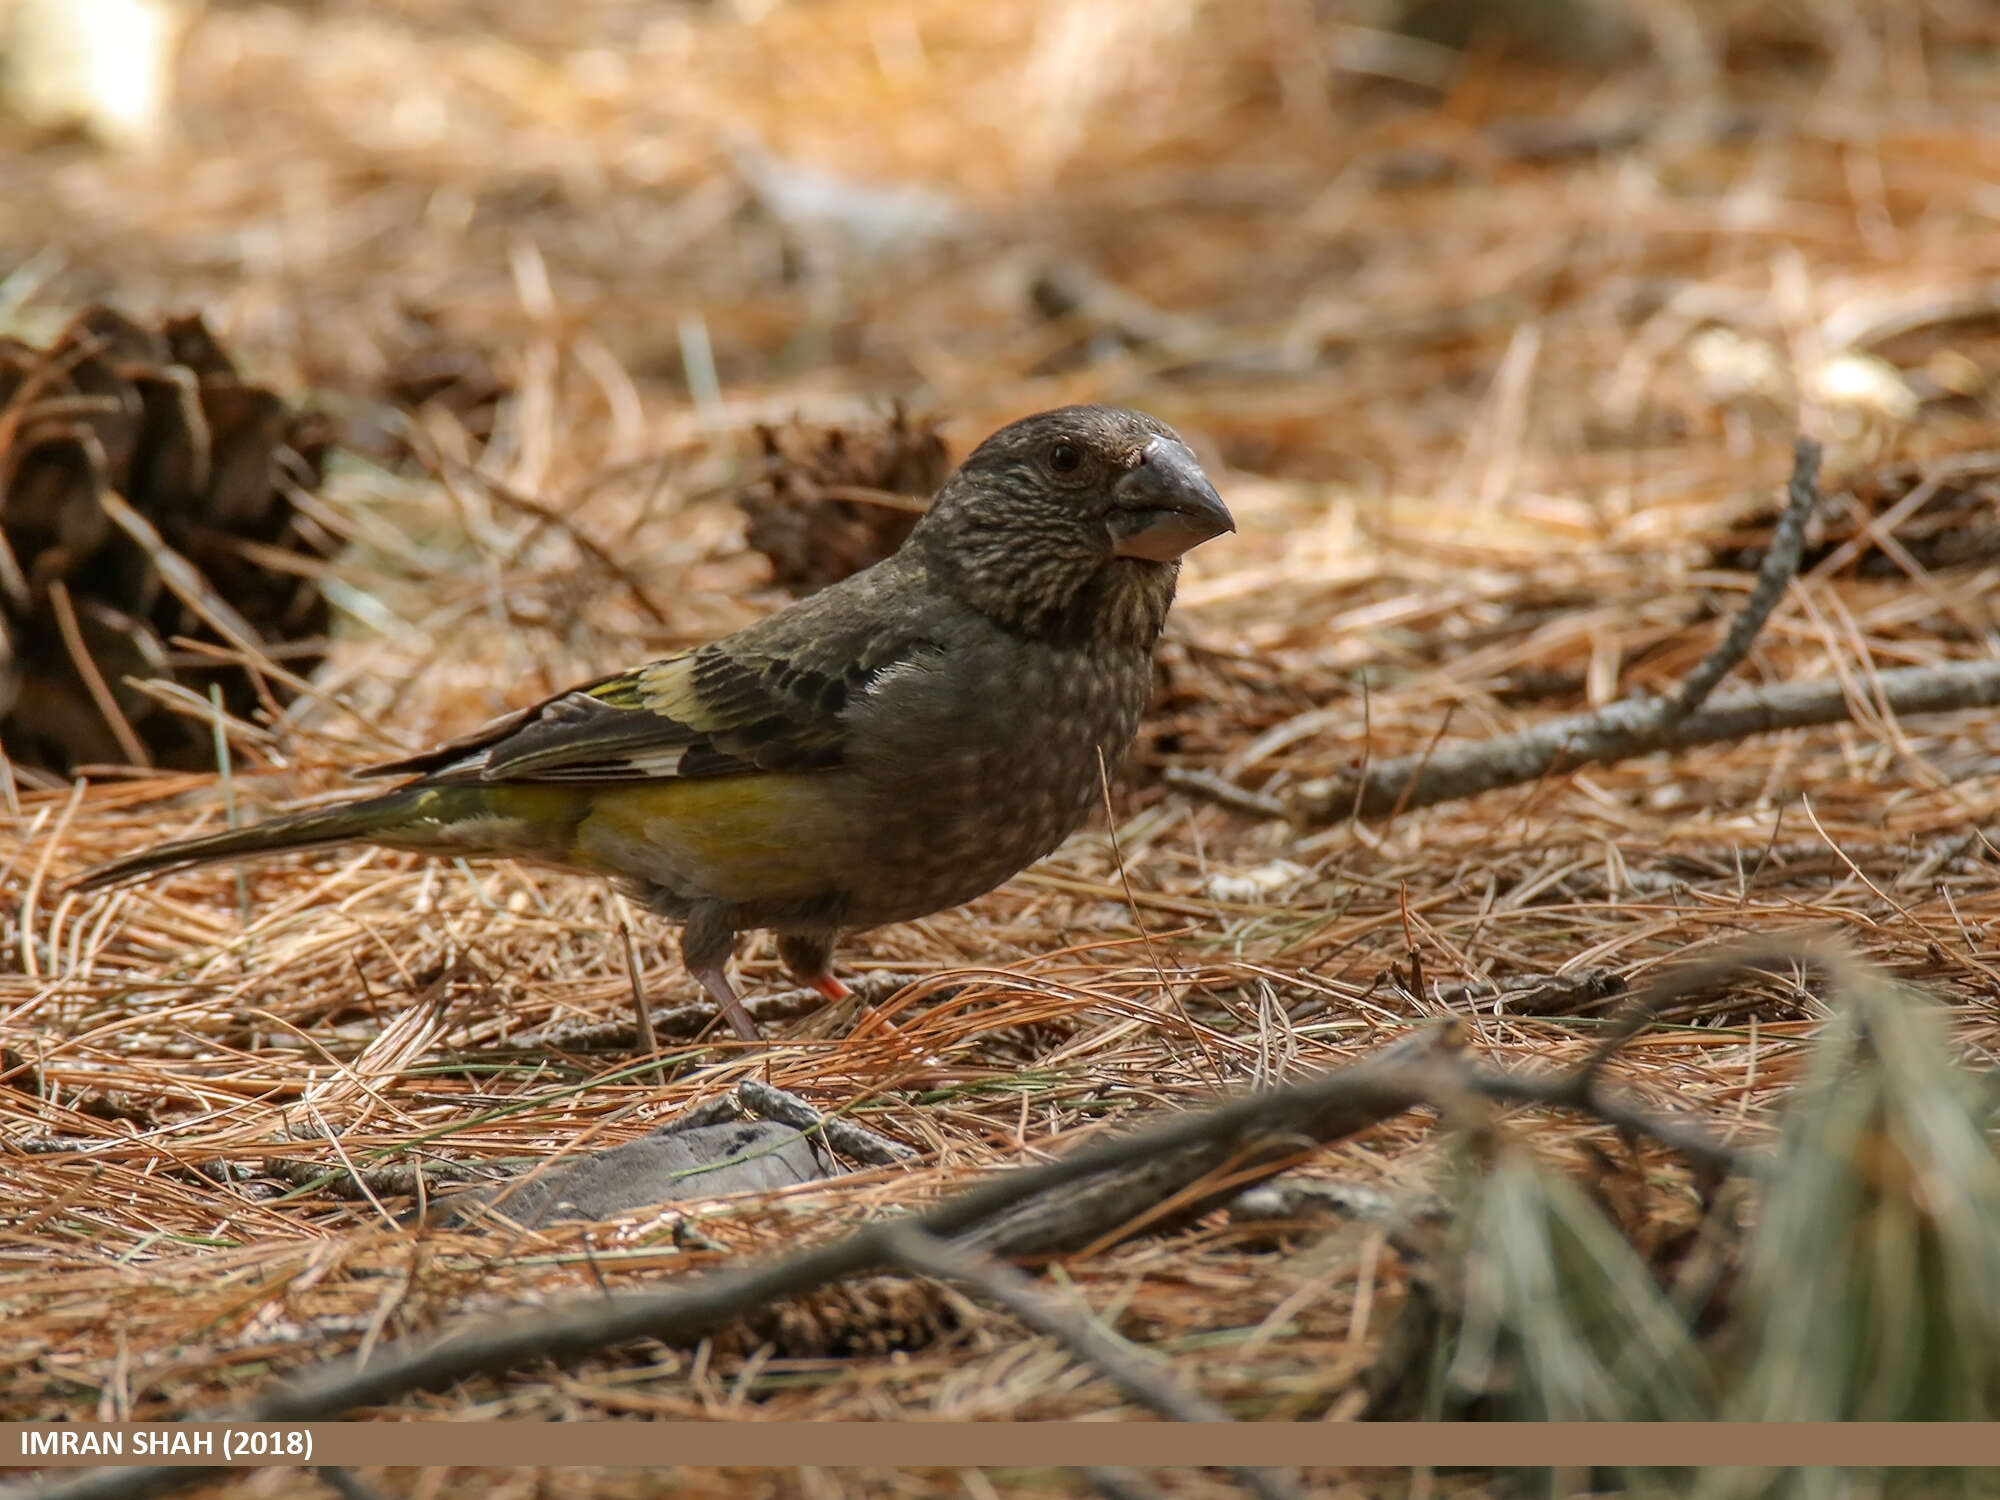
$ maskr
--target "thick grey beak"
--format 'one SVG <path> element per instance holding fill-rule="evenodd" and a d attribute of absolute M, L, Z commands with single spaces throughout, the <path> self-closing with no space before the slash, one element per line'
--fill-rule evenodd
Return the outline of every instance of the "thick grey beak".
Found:
<path fill-rule="evenodd" d="M 1159 562 L 1174 561 L 1200 543 L 1235 530 L 1233 519 L 1189 448 L 1174 439 L 1156 436 L 1144 447 L 1139 463 L 1113 484 L 1114 506 L 1108 520 L 1116 555 Z"/>

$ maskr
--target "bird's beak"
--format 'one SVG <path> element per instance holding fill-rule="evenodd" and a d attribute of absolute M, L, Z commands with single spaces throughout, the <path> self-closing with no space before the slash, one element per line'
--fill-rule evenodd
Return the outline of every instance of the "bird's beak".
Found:
<path fill-rule="evenodd" d="M 1173 439 L 1157 435 L 1148 442 L 1137 464 L 1113 484 L 1114 504 L 1108 519 L 1116 556 L 1170 563 L 1204 541 L 1235 530 L 1233 519 L 1188 446 Z"/>

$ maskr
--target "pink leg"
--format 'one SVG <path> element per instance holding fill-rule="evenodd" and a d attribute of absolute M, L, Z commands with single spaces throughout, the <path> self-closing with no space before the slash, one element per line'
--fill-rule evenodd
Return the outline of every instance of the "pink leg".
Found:
<path fill-rule="evenodd" d="M 681 947 L 684 964 L 701 985 L 741 1040 L 762 1041 L 759 1029 L 742 1004 L 728 978 L 727 966 L 734 949 L 736 933 L 727 908 L 719 904 L 707 904 L 694 908 L 684 924 Z"/>
<path fill-rule="evenodd" d="M 834 1002 L 848 998 L 852 991 L 847 986 L 830 972 L 823 972 L 806 978 L 804 982 L 818 992 L 830 1002 Z"/>
<path fill-rule="evenodd" d="M 758 1026 L 745 1009 L 730 983 L 724 966 L 698 967 L 690 966 L 690 970 L 714 1002 L 720 1012 L 741 1039 L 748 1041 L 762 1040 Z"/>
<path fill-rule="evenodd" d="M 791 972 L 802 984 L 815 990 L 831 1002 L 847 999 L 853 992 L 826 967 L 813 969 L 802 966 L 792 967 Z M 878 1026 L 893 1036 L 898 1034 L 898 1028 L 871 1005 L 864 1003 L 861 1007 L 860 1022 L 851 1034 L 858 1036 Z"/>

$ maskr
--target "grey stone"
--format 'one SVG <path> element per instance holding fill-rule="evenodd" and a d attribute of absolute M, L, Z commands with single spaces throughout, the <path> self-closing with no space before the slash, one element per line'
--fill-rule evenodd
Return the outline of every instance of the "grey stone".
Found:
<path fill-rule="evenodd" d="M 568 1219 L 599 1220 L 642 1207 L 746 1191 L 771 1190 L 827 1177 L 831 1169 L 819 1146 L 792 1127 L 759 1119 L 661 1132 L 540 1171 L 525 1166 L 519 1175 L 527 1180 L 456 1194 L 438 1203 L 437 1218 L 448 1225 L 476 1222 L 487 1205 L 503 1219 L 532 1227 Z"/>

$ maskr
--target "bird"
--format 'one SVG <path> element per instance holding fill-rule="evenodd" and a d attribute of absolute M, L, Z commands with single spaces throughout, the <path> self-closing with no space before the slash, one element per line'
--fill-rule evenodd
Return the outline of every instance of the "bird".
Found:
<path fill-rule="evenodd" d="M 1135 733 L 1151 691 L 1153 652 L 1170 609 L 1183 554 L 1236 525 L 1189 445 L 1167 424 L 1136 410 L 1080 404 L 1029 415 L 995 431 L 943 482 L 917 526 L 891 555 L 730 635 L 560 692 L 423 753 L 357 770 L 356 775 L 411 778 L 382 794 L 147 849 L 86 870 L 69 884 L 81 892 L 216 861 L 357 842 L 444 857 L 506 857 L 609 877 L 628 896 L 680 928 L 682 963 L 742 1040 L 761 1039 L 727 972 L 741 932 L 771 931 L 787 972 L 832 1000 L 849 993 L 831 967 L 839 936 L 923 917 L 976 900 L 1055 848 L 1084 820 Z"/>

